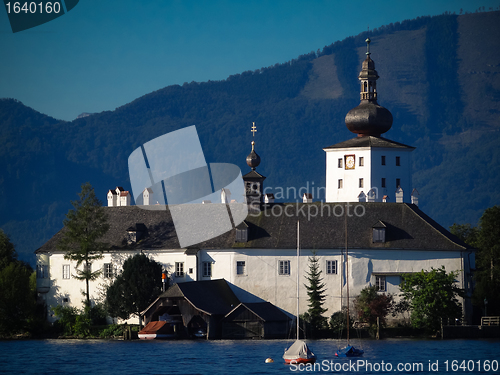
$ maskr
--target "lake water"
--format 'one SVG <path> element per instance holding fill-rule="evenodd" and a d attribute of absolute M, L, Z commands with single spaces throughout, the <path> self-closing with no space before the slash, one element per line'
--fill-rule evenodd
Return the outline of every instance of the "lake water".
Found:
<path fill-rule="evenodd" d="M 266 374 L 311 373 L 313 369 L 315 373 L 348 373 L 352 372 L 368 374 L 387 373 L 430 373 L 455 372 L 471 374 L 488 373 L 500 373 L 500 340 L 432 340 L 389 339 L 380 341 L 364 340 L 353 343 L 365 350 L 364 358 L 340 359 L 333 355 L 341 342 L 334 340 L 309 340 L 309 345 L 318 357 L 316 368 L 299 367 L 285 365 L 281 357 L 284 350 L 292 341 L 279 340 L 233 341 L 118 341 L 96 340 L 52 340 L 0 341 L 0 374 L 124 374 Z M 268 364 L 264 363 L 269 356 L 276 362 Z"/>

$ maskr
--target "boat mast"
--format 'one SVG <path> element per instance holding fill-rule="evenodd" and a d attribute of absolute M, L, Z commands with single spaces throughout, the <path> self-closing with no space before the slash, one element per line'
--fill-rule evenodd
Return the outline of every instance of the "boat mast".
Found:
<path fill-rule="evenodd" d="M 299 269 L 300 249 L 299 228 L 299 221 L 297 221 L 297 314 L 296 318 L 297 324 L 297 340 L 301 339 L 300 338 L 299 329 L 299 277 Z"/>
<path fill-rule="evenodd" d="M 344 212 L 345 218 L 345 243 L 346 265 L 346 284 L 347 288 L 346 289 L 347 309 L 346 313 L 347 317 L 347 345 L 349 345 L 349 275 L 348 254 L 348 247 L 347 226 L 347 216 L 346 212 Z"/>

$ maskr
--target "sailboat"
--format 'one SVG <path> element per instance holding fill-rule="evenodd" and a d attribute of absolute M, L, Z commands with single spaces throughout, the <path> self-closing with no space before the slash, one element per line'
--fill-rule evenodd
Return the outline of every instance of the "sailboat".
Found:
<path fill-rule="evenodd" d="M 299 339 L 299 295 L 299 282 L 300 284 L 299 271 L 300 248 L 299 229 L 299 222 L 297 222 L 297 310 L 296 319 L 297 325 L 296 329 L 297 335 L 295 342 L 287 349 L 285 351 L 283 358 L 286 364 L 315 363 L 316 357 L 314 353 L 310 350 L 305 341 Z"/>
<path fill-rule="evenodd" d="M 336 351 L 335 355 L 339 357 L 357 357 L 361 356 L 365 353 L 362 349 L 356 348 L 350 344 L 349 333 L 350 320 L 349 313 L 349 266 L 348 262 L 349 260 L 348 250 L 347 229 L 347 214 L 345 217 L 345 254 L 346 260 L 345 258 L 346 280 L 346 291 L 347 307 L 346 311 L 347 319 L 347 343 L 345 347 Z"/>

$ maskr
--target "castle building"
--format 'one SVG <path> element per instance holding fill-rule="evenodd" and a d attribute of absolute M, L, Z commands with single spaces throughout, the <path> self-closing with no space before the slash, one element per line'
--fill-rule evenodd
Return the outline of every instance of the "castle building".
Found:
<path fill-rule="evenodd" d="M 247 160 L 250 171 L 244 175 L 245 203 L 230 203 L 250 205 L 249 214 L 243 222 L 227 232 L 192 246 L 181 247 L 168 205 L 164 210 L 146 210 L 138 206 L 114 206 L 113 190 L 108 192 L 108 206 L 103 208 L 107 212 L 110 229 L 102 240 L 111 246 L 101 260 L 92 263 L 93 269 L 102 269 L 101 278 L 91 283 L 91 298 L 96 300 L 104 287 L 113 281 L 126 258 L 138 253 L 144 253 L 163 265 L 173 284 L 224 279 L 241 304 L 270 303 L 291 316 L 295 315 L 296 308 L 297 272 L 304 277 L 300 283 L 300 314 L 308 310 L 305 275 L 308 271 L 308 260 L 314 253 L 318 259 L 326 292 L 324 304 L 328 316 L 340 310 L 367 286 L 375 286 L 380 293 L 399 294 L 401 275 L 444 266 L 447 272 L 458 271 L 457 283 L 469 298 L 472 292 L 472 270 L 474 266 L 474 250 L 454 236 L 418 208 L 418 193 L 411 183 L 411 147 L 380 137 L 392 127 L 392 114 L 377 104 L 376 82 L 378 75 L 368 49 L 359 78 L 361 82 L 361 103 L 346 115 L 346 125 L 357 137 L 326 148 L 326 202 L 313 202 L 310 195 L 304 195 L 302 203 L 278 203 L 262 195 L 265 177 L 255 170 L 262 160 L 255 150 L 255 140 Z M 49 307 L 59 304 L 81 307 L 82 282 L 73 277 L 75 264 L 67 260 L 57 246 L 65 229 L 64 228 L 37 250 L 37 288 L 39 299 Z M 193 319 L 209 322 L 215 318 L 199 309 L 183 316 L 185 328 L 193 324 Z M 198 210 L 208 209 L 215 204 L 228 204 L 232 191 L 222 191 L 220 203 L 200 204 Z M 163 313 L 159 301 L 143 314 L 148 320 Z M 469 321 L 471 314 L 470 299 L 463 298 L 463 319 Z M 182 287 L 176 292 L 168 292 L 165 298 L 182 298 Z M 300 222 L 300 256 L 297 257 L 297 222 Z M 349 274 L 350 300 L 346 302 L 346 274 Z M 349 252 L 348 273 L 345 268 L 347 248 Z M 210 220 L 223 220 L 215 214 Z"/>

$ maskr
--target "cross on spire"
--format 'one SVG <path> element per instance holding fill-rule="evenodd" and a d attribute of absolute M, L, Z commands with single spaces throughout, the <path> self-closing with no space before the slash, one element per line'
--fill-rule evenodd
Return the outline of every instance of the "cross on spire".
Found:
<path fill-rule="evenodd" d="M 253 137 L 255 136 L 255 132 L 257 132 L 256 125 L 255 127 L 255 123 L 254 121 L 251 129 L 252 134 L 253 132 Z"/>

